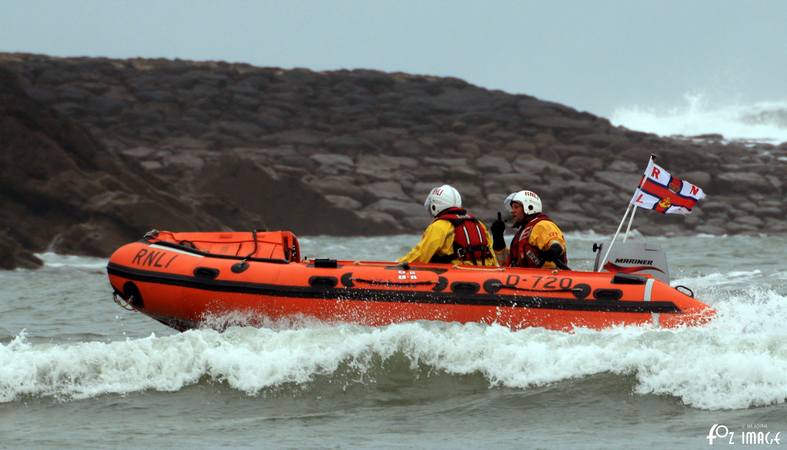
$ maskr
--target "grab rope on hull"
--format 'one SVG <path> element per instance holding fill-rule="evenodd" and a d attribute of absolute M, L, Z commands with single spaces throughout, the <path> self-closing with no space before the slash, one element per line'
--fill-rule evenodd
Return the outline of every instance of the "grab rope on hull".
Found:
<path fill-rule="evenodd" d="M 133 305 L 134 298 L 132 294 L 127 301 L 121 297 L 118 292 L 113 292 L 112 296 L 115 303 L 119 306 L 129 311 L 136 311 Z"/>

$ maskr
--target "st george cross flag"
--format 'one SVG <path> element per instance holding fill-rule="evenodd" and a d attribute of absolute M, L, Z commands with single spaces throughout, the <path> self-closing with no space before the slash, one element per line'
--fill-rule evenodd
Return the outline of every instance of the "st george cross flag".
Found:
<path fill-rule="evenodd" d="M 674 176 L 656 164 L 650 159 L 641 182 L 630 202 L 633 205 L 641 208 L 654 210 L 666 214 L 689 214 L 698 201 L 706 197 L 701 188 Z"/>

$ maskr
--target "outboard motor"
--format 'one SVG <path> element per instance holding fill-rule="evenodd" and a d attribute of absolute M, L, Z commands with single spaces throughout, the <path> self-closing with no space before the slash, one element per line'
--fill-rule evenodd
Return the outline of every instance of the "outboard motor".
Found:
<path fill-rule="evenodd" d="M 599 261 L 604 257 L 603 244 L 593 244 L 593 250 L 596 254 L 594 266 L 594 271 L 606 270 L 613 273 L 636 274 L 644 274 L 651 275 L 655 278 L 669 285 L 670 279 L 666 255 L 664 251 L 657 245 L 645 242 L 618 242 L 613 246 L 612 250 L 605 261 Z"/>

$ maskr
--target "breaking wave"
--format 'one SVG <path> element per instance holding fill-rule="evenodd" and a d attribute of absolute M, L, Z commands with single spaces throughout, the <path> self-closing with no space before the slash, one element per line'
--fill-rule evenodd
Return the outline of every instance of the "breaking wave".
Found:
<path fill-rule="evenodd" d="M 700 294 L 717 308 L 717 318 L 706 327 L 666 330 L 647 327 L 622 327 L 599 331 L 580 329 L 570 334 L 534 328 L 515 331 L 497 325 L 415 322 L 376 328 L 345 324 L 327 324 L 311 321 L 266 324 L 264 328 L 232 327 L 224 332 L 203 329 L 167 336 L 104 342 L 84 342 L 69 344 L 33 343 L 22 333 L 0 347 L 0 402 L 10 402 L 26 397 L 51 397 L 62 400 L 88 398 L 108 394 L 124 394 L 148 390 L 176 391 L 201 382 L 221 383 L 252 396 L 288 387 L 319 390 L 316 380 L 327 378 L 333 385 L 367 384 L 380 378 L 395 377 L 399 383 L 402 375 L 389 373 L 391 366 L 409 366 L 413 384 L 423 373 L 453 376 L 481 376 L 490 388 L 498 386 L 525 389 L 606 373 L 634 379 L 634 393 L 674 396 L 691 407 L 706 409 L 735 409 L 781 403 L 787 401 L 787 330 L 782 326 L 787 318 L 787 297 L 773 290 L 723 290 L 718 274 L 692 279 Z M 727 276 L 744 277 L 744 272 Z"/>
<path fill-rule="evenodd" d="M 63 267 L 82 269 L 100 269 L 106 267 L 108 260 L 107 258 L 90 257 L 73 255 L 60 254 L 52 252 L 46 252 L 44 253 L 37 253 L 35 256 L 42 260 L 46 267 L 57 268 L 65 268 Z"/>
<path fill-rule="evenodd" d="M 640 131 L 653 133 L 664 136 L 694 136 L 712 134 L 721 134 L 726 139 L 763 141 L 773 143 L 787 142 L 787 100 L 767 102 L 758 102 L 751 104 L 729 104 L 725 106 L 711 107 L 702 95 L 694 94 L 684 95 L 685 103 L 678 107 L 661 109 L 642 107 L 638 105 L 616 108 L 611 117 L 612 124 Z"/>

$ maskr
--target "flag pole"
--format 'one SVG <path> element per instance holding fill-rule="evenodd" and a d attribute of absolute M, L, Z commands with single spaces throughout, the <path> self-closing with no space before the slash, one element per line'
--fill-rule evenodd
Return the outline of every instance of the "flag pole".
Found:
<path fill-rule="evenodd" d="M 629 202 L 628 206 L 612 240 L 603 259 L 601 260 L 602 268 L 604 263 L 608 257 L 625 220 L 632 206 L 631 202 Z M 628 224 L 623 240 L 625 243 L 635 214 L 638 207 L 635 205 Z M 641 189 L 647 179 L 644 175 L 642 181 L 638 188 Z M 655 155 L 651 154 L 648 161 L 648 166 L 652 160 L 655 160 Z M 646 168 L 647 171 L 647 165 Z"/>
<path fill-rule="evenodd" d="M 631 204 L 630 201 L 626 210 L 616 231 L 604 257 L 601 261 L 602 266 L 598 269 L 602 268 L 604 263 L 609 255 L 610 252 L 620 231 L 631 208 Z"/>
<path fill-rule="evenodd" d="M 635 205 L 629 220 L 622 242 L 626 242 L 627 240 L 628 235 L 630 231 L 631 226 L 633 222 L 634 216 L 638 208 L 639 207 Z"/>

